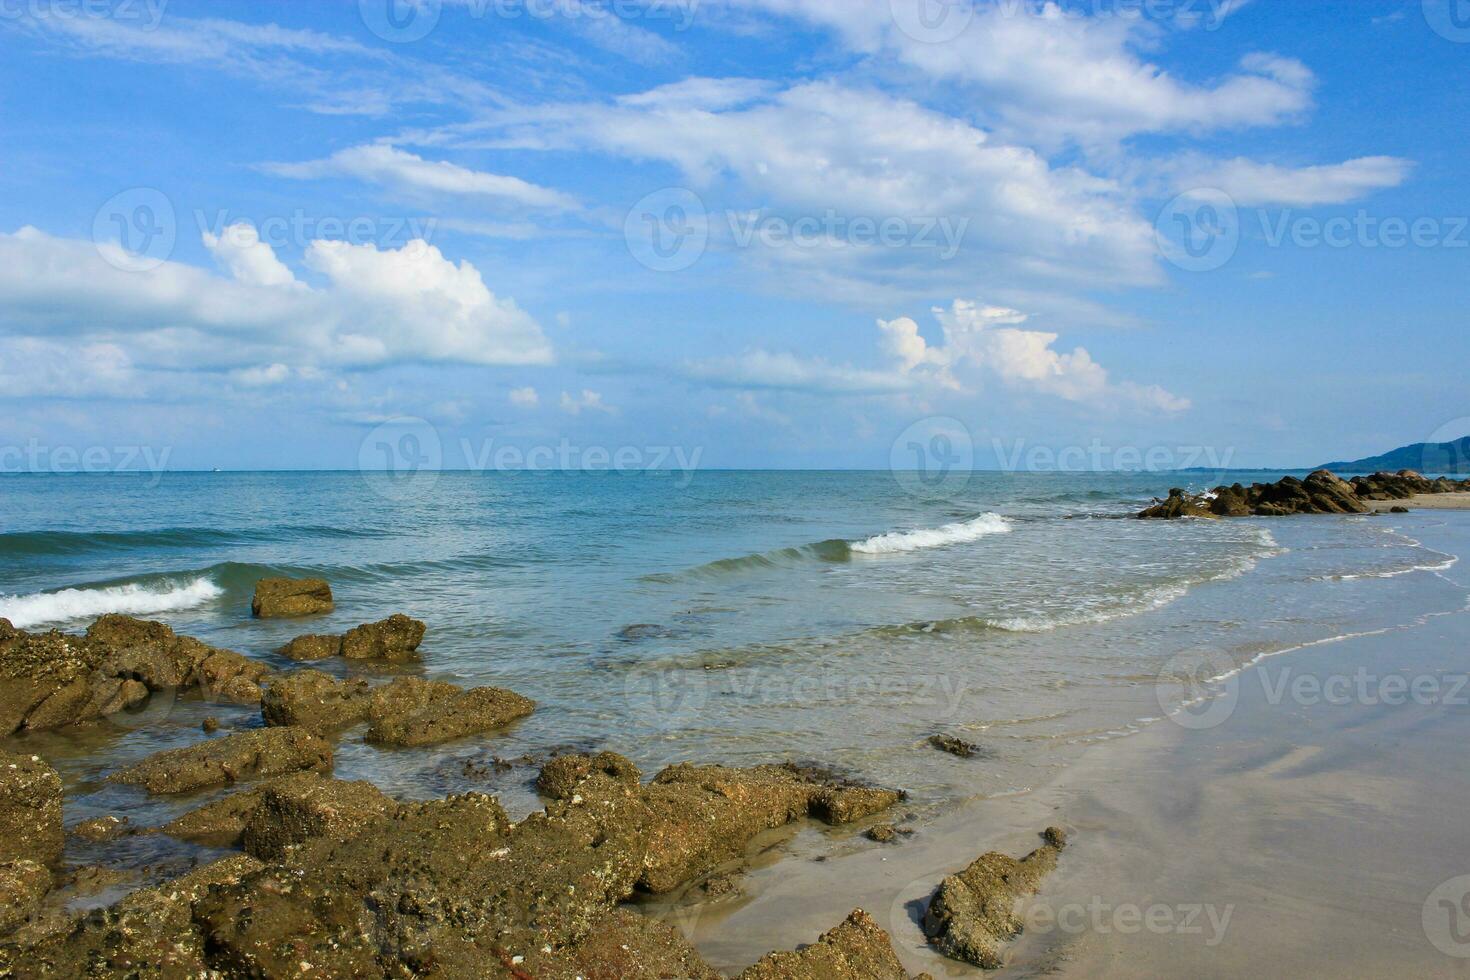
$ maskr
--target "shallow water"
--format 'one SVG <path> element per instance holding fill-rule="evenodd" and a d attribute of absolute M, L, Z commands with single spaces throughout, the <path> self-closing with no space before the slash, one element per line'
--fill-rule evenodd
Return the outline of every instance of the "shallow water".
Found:
<path fill-rule="evenodd" d="M 393 794 L 427 797 L 474 787 L 500 793 L 513 813 L 533 809 L 534 760 L 563 745 L 602 746 L 628 754 L 648 771 L 676 761 L 819 761 L 907 791 L 920 815 L 960 800 L 1034 787 L 1089 742 L 1125 733 L 1199 695 L 1197 664 L 1219 668 L 1327 637 L 1381 629 L 1432 611 L 1463 607 L 1465 592 L 1440 575 L 1454 559 L 1421 545 L 1414 534 L 1433 514 L 1161 523 L 1125 519 L 1186 476 L 977 474 L 959 491 L 929 498 L 888 473 L 699 472 L 693 476 L 537 473 L 437 474 L 408 485 L 358 473 L 168 474 L 156 485 L 128 476 L 9 477 L 0 482 L 0 614 L 27 628 L 80 629 L 109 609 L 168 621 L 176 630 L 287 667 L 273 651 L 298 632 L 333 632 L 401 610 L 430 625 L 419 674 L 511 688 L 539 701 L 537 713 L 509 731 L 429 750 L 380 752 L 351 730 L 340 739 L 337 775 L 372 780 Z M 198 723 L 211 713 L 233 727 L 260 724 L 253 711 L 183 701 L 155 704 L 82 737 L 49 735 L 21 740 L 65 770 L 69 823 L 100 812 L 130 812 L 141 824 L 163 819 L 209 797 L 154 801 L 99 781 L 120 763 L 199 738 Z M 337 612 L 307 621 L 252 621 L 248 607 L 254 580 L 272 574 L 321 575 L 333 582 Z M 981 758 L 960 761 L 925 745 L 936 730 L 979 742 Z M 384 674 L 329 661 L 323 669 Z"/>

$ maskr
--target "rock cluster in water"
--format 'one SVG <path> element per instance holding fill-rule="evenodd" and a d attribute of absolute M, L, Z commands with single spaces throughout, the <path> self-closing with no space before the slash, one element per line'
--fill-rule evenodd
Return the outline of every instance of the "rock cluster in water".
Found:
<path fill-rule="evenodd" d="M 1407 500 L 1417 495 L 1470 491 L 1470 480 L 1458 481 L 1442 478 L 1431 480 L 1409 470 L 1355 477 L 1347 482 L 1326 470 L 1317 470 L 1303 480 L 1288 476 L 1273 484 L 1220 486 L 1205 494 L 1190 494 L 1179 488 L 1172 489 L 1167 499 L 1159 501 L 1139 514 L 1140 518 L 1169 519 L 1192 517 L 1286 516 L 1300 514 L 1354 514 L 1370 511 L 1367 501 Z"/>
<path fill-rule="evenodd" d="M 135 827 L 126 818 L 98 817 L 73 827 L 75 838 L 94 843 L 153 833 L 239 853 L 76 918 L 60 909 L 63 782 L 39 756 L 0 754 L 0 975 L 24 977 L 354 976 L 531 977 L 719 977 L 678 931 L 623 904 L 638 895 L 669 893 L 725 873 L 761 833 L 809 819 L 835 826 L 867 820 L 903 799 L 902 792 L 854 782 L 822 769 L 785 764 L 741 768 L 683 763 L 645 779 L 632 761 L 614 752 L 557 755 L 545 763 L 536 782 L 546 808 L 514 824 L 494 796 L 471 793 L 430 801 L 399 801 L 369 783 L 332 779 L 333 741 L 345 727 L 365 723 L 368 743 L 415 747 L 497 729 L 534 711 L 535 703 L 513 692 L 401 677 L 377 686 L 309 669 L 277 674 L 265 664 L 179 636 L 163 624 L 105 615 L 82 636 L 25 633 L 0 619 L 0 712 L 9 732 L 86 724 L 170 690 L 198 688 L 204 697 L 260 704 L 263 726 L 156 753 L 106 778 L 154 794 L 182 794 L 220 785 L 240 787 L 157 828 Z M 1055 862 L 1060 831 L 1048 846 L 1009 868 L 988 854 L 939 889 L 927 920 L 938 948 L 967 959 L 1007 938 L 1008 902 Z M 887 934 L 861 909 L 799 951 L 771 953 L 739 975 L 746 980 L 908 978 Z M 424 624 L 397 615 L 338 637 L 301 637 L 334 657 L 351 644 L 365 656 L 395 662 L 418 648 Z M 264 615 L 281 596 L 292 610 L 321 590 L 265 589 Z M 881 824 L 872 839 L 893 841 L 900 832 Z"/>

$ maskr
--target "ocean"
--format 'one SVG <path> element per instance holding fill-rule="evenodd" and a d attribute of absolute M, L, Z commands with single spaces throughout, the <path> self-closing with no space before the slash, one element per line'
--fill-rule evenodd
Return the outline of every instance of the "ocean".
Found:
<path fill-rule="evenodd" d="M 420 474 L 412 480 L 353 472 L 7 476 L 0 483 L 0 614 L 21 628 L 79 630 L 109 610 L 168 621 L 177 631 L 294 670 L 275 650 L 298 633 L 335 632 L 400 611 L 429 624 L 421 665 L 383 669 L 329 660 L 311 667 L 379 679 L 401 672 L 514 690 L 538 701 L 537 712 L 510 730 L 429 750 L 379 751 L 351 729 L 340 738 L 336 773 L 409 798 L 475 789 L 497 793 L 514 814 L 534 810 L 537 763 L 558 748 L 602 747 L 626 754 L 648 772 L 673 762 L 814 762 L 907 792 L 914 819 L 971 798 L 1025 792 L 1095 741 L 1119 737 L 1185 709 L 1220 675 L 1259 658 L 1464 607 L 1466 593 L 1442 575 L 1456 559 L 1420 545 L 1414 533 L 1436 514 L 1144 523 L 1130 516 L 1174 484 L 1201 489 L 1213 474 L 979 474 L 935 488 L 888 472 L 698 472 L 693 474 L 521 472 Z M 201 719 L 214 714 L 229 728 L 260 724 L 256 710 L 161 698 L 92 732 L 23 737 L 62 770 L 68 785 L 68 822 L 111 812 L 153 824 L 209 798 L 146 800 L 139 791 L 100 782 L 111 769 L 157 750 L 198 740 Z M 253 620 L 248 609 L 255 580 L 269 575 L 324 576 L 334 588 L 336 612 L 308 620 Z M 926 744 L 932 733 L 954 734 L 979 746 L 976 758 L 957 759 Z M 1229 480 L 1276 480 L 1280 473 L 1232 473 Z"/>

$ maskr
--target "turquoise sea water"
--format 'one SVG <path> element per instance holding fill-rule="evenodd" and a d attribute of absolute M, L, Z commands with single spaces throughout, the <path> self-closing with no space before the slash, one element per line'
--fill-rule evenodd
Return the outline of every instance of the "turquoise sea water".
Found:
<path fill-rule="evenodd" d="M 1128 519 L 1151 498 L 1192 477 L 1164 475 L 980 474 L 938 496 L 889 473 L 704 472 L 682 475 L 569 473 L 423 474 L 411 484 L 359 473 L 251 473 L 5 477 L 0 484 L 0 615 L 27 629 L 82 630 L 95 615 L 116 610 L 167 621 L 178 631 L 293 669 L 273 651 L 298 632 L 334 632 L 400 611 L 428 622 L 422 665 L 405 669 L 466 684 L 507 686 L 538 701 L 537 713 L 511 730 L 426 751 L 379 752 L 350 730 L 339 741 L 338 776 L 371 779 L 391 792 L 420 797 L 473 788 L 500 793 L 514 811 L 535 807 L 533 760 L 560 746 L 603 746 L 631 755 L 647 771 L 675 761 L 816 761 L 907 790 L 919 815 L 966 797 L 1025 790 L 1087 742 L 1128 732 L 1191 696 L 1166 666 L 1188 650 L 1237 663 L 1297 644 L 1380 627 L 1464 604 L 1465 594 L 1443 574 L 1455 559 L 1419 545 L 1413 531 L 1436 515 L 1160 523 Z M 195 740 L 206 713 L 237 727 L 260 724 L 252 711 L 178 700 L 85 735 L 22 739 L 59 761 L 69 784 L 68 820 L 121 811 L 149 823 L 208 798 L 156 801 L 99 782 L 115 766 L 163 747 Z M 248 611 L 254 581 L 276 574 L 325 576 L 338 597 L 334 614 L 303 621 L 254 621 Z M 939 730 L 978 742 L 983 757 L 961 761 L 928 748 L 924 737 Z M 327 661 L 320 668 L 386 678 L 387 673 Z"/>

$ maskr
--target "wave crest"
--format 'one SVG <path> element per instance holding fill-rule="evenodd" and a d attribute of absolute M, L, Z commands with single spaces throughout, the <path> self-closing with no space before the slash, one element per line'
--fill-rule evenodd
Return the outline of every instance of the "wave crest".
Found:
<path fill-rule="evenodd" d="M 900 553 L 972 542 L 989 535 L 1007 533 L 1011 530 L 1010 524 L 997 513 L 987 513 L 968 521 L 954 523 L 935 529 L 922 529 L 910 531 L 884 533 L 850 545 L 851 552 L 871 555 Z"/>
<path fill-rule="evenodd" d="M 36 626 L 93 618 L 110 613 L 145 615 L 195 608 L 222 596 L 225 591 L 207 576 L 183 581 L 174 580 L 147 584 L 138 582 L 94 588 L 70 588 L 57 591 L 0 597 L 0 618 L 8 619 L 16 628 L 27 629 Z"/>

